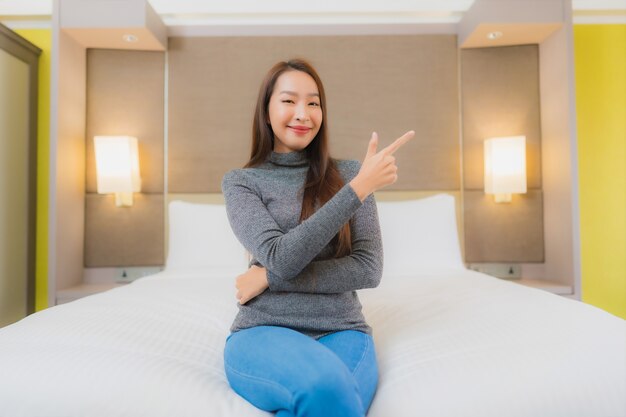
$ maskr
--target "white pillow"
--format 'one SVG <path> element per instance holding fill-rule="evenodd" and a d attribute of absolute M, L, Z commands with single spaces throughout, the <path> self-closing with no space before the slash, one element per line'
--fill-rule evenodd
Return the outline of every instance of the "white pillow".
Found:
<path fill-rule="evenodd" d="M 459 243 L 456 218 L 455 198 L 447 194 L 440 194 L 416 200 L 390 202 L 377 202 L 377 206 L 382 236 L 384 255 L 384 275 L 410 275 L 422 271 L 431 271 L 435 269 L 465 268 L 462 259 Z"/>
<path fill-rule="evenodd" d="M 247 270 L 247 254 L 244 248 L 235 237 L 228 221 L 225 206 L 217 204 L 205 204 L 189 203 L 181 201 L 172 201 L 169 205 L 169 243 L 166 270 L 208 268 L 220 272 L 236 273 L 240 274 Z"/>

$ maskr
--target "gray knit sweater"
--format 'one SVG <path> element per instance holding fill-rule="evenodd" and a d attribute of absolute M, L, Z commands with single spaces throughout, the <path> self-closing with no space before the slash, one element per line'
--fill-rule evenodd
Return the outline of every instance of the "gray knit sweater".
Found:
<path fill-rule="evenodd" d="M 299 223 L 303 194 L 303 187 L 308 168 L 305 152 L 272 153 L 267 161 L 258 167 L 232 170 L 223 176 L 222 185 L 229 222 L 237 238 L 253 256 L 251 263 L 263 266 L 267 269 L 269 289 L 240 307 L 231 329 L 232 332 L 260 325 L 269 325 L 287 327 L 312 337 L 317 338 L 336 331 L 352 329 L 371 334 L 371 329 L 365 322 L 356 290 L 377 287 L 382 276 L 383 254 L 379 224 L 374 196 L 370 195 L 362 203 L 348 182 L 359 172 L 360 162 L 348 160 L 338 160 L 337 164 L 346 185 L 330 200 L 303 222 Z M 352 239 L 352 254 L 341 258 L 332 258 L 332 248 L 329 243 L 343 225 L 350 220 Z"/>

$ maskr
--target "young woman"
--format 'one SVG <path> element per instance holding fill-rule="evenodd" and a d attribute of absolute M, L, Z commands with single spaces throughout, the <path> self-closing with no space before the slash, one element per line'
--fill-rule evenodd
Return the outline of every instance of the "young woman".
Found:
<path fill-rule="evenodd" d="M 227 172 L 222 182 L 229 222 L 238 239 L 253 256 L 250 269 L 238 277 L 236 282 L 239 310 L 226 343 L 224 355 L 226 376 L 232 388 L 256 407 L 283 417 L 292 416 L 348 417 L 366 415 L 377 387 L 378 372 L 371 330 L 364 319 L 356 290 L 376 287 L 381 280 L 383 260 L 380 232 L 373 192 L 397 180 L 397 168 L 392 154 L 415 134 L 410 131 L 382 151 L 377 152 L 377 136 L 372 135 L 364 162 L 331 159 L 328 150 L 326 105 L 323 86 L 315 70 L 304 59 L 278 63 L 270 69 L 260 89 L 254 119 L 251 157 L 245 167 Z"/>

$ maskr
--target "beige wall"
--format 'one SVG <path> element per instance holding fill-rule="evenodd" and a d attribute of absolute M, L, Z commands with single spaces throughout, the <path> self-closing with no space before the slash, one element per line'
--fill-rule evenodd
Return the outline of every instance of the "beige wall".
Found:
<path fill-rule="evenodd" d="M 219 193 L 221 176 L 228 170 L 243 165 L 248 158 L 252 115 L 260 82 L 270 66 L 279 60 L 306 55 L 319 72 L 327 91 L 329 129 L 333 156 L 362 160 L 371 131 L 378 131 L 384 144 L 409 129 L 415 129 L 418 135 L 397 158 L 403 174 L 390 191 L 461 191 L 462 166 L 466 262 L 543 262 L 543 225 L 541 177 L 541 135 L 539 111 L 538 57 L 537 46 L 526 46 L 465 50 L 459 53 L 454 35 L 413 35 L 403 36 L 171 38 L 168 53 L 168 132 L 163 132 L 163 56 L 153 52 L 91 50 L 88 59 L 87 161 L 86 266 L 146 265 L 163 264 L 163 250 L 163 193 Z M 141 202 L 129 209 L 118 209 L 95 192 L 91 136 L 104 133 L 106 126 L 115 126 L 105 134 L 133 134 L 139 137 L 142 169 L 146 183 Z M 526 134 L 528 143 L 529 194 L 515 197 L 511 205 L 496 205 L 482 191 L 482 141 L 489 136 Z M 163 158 L 167 158 L 168 188 L 163 190 Z M 137 239 L 143 246 L 127 239 L 131 226 Z M 459 117 L 463 116 L 463 132 L 459 132 Z"/>
<path fill-rule="evenodd" d="M 464 202 L 466 261 L 471 263 L 490 262 L 544 262 L 543 200 L 541 170 L 541 129 L 539 83 L 539 53 L 537 45 L 497 47 L 468 49 L 461 50 L 461 67 L 463 138 Z M 493 137 L 526 135 L 527 194 L 513 194 L 513 202 L 509 204 L 495 204 L 493 196 L 484 194 L 484 140 Z"/>
<path fill-rule="evenodd" d="M 162 265 L 164 261 L 163 227 L 164 155 L 164 96 L 165 54 L 160 52 L 89 49 L 87 55 L 86 137 L 85 142 L 86 155 L 85 244 L 85 267 L 142 266 Z M 125 135 L 138 137 L 141 181 L 141 193 L 135 195 L 133 207 L 116 208 L 113 195 L 97 194 L 93 137 L 98 135 Z"/>
<path fill-rule="evenodd" d="M 53 34 L 53 48 L 59 47 L 58 60 L 52 64 L 50 167 L 49 221 L 48 274 L 49 305 L 56 305 L 56 291 L 81 284 L 83 273 L 85 197 L 85 101 L 86 77 L 85 48 L 62 31 Z"/>

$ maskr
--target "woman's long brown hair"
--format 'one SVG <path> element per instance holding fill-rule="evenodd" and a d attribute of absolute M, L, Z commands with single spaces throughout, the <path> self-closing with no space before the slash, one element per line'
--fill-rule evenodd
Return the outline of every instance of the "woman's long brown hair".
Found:
<path fill-rule="evenodd" d="M 265 162 L 274 147 L 274 134 L 269 121 L 269 103 L 278 77 L 286 71 L 301 71 L 307 73 L 313 78 L 317 85 L 323 117 L 321 126 L 316 136 L 305 149 L 309 164 L 304 190 L 300 222 L 304 221 L 314 213 L 317 207 L 321 207 L 337 193 L 345 184 L 334 160 L 329 156 L 327 133 L 327 118 L 325 94 L 322 82 L 314 68 L 306 61 L 302 59 L 293 59 L 286 62 L 279 62 L 272 67 L 267 74 L 260 88 L 253 123 L 252 145 L 250 160 L 245 164 L 244 168 L 257 166 Z M 348 256 L 351 252 L 351 233 L 348 221 L 340 230 L 331 243 L 335 249 L 334 257 Z"/>

